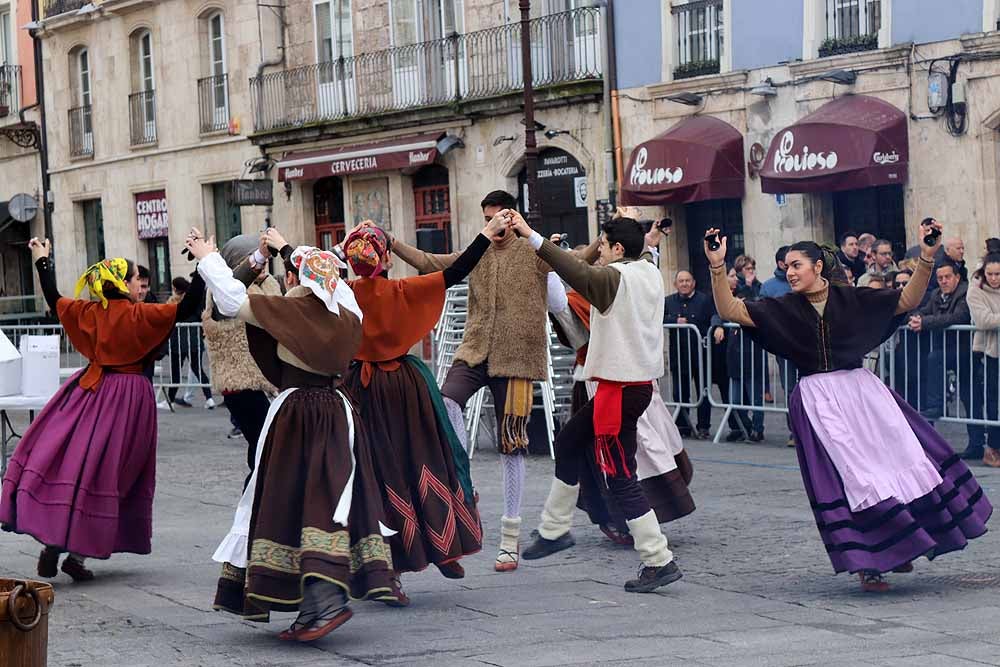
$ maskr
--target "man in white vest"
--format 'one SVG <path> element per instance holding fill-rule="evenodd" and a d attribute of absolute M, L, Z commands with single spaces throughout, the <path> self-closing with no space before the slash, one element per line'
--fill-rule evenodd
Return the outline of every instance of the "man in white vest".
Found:
<path fill-rule="evenodd" d="M 651 401 L 654 381 L 663 375 L 663 334 L 664 288 L 660 272 L 648 258 L 642 225 L 632 218 L 621 217 L 604 224 L 600 248 L 602 266 L 591 266 L 532 231 L 522 217 L 516 214 L 511 225 L 518 235 L 528 239 L 541 259 L 592 305 L 590 342 L 584 370 L 585 378 L 598 383 L 596 395 L 564 426 L 556 440 L 555 474 L 534 542 L 521 555 L 527 560 L 540 559 L 575 545 L 570 529 L 579 490 L 579 472 L 588 455 L 594 457 L 614 498 L 621 509 L 643 564 L 639 577 L 624 583 L 628 592 L 649 592 L 682 578 L 657 519 L 641 489 L 636 472 L 637 422 Z"/>

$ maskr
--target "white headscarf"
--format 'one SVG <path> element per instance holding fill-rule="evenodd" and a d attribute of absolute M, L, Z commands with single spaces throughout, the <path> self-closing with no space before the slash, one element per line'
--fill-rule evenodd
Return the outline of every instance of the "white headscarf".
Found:
<path fill-rule="evenodd" d="M 290 258 L 298 273 L 299 283 L 308 289 L 325 304 L 329 311 L 339 315 L 339 307 L 343 306 L 362 320 L 362 312 L 350 287 L 340 279 L 339 270 L 348 268 L 332 252 L 309 246 L 298 246 Z"/>

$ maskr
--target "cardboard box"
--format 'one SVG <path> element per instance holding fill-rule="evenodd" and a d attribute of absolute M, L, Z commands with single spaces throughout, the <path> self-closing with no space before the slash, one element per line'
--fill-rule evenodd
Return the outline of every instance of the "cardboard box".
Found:
<path fill-rule="evenodd" d="M 17 395 L 21 393 L 22 369 L 22 356 L 4 333 L 0 331 L 0 396 L 6 396 Z"/>
<path fill-rule="evenodd" d="M 57 334 L 49 336 L 23 336 L 20 341 L 20 350 L 22 358 L 21 372 L 21 394 L 28 396 L 36 396 L 49 397 L 55 394 L 59 387 L 60 377 L 59 373 L 60 365 L 60 338 Z"/>

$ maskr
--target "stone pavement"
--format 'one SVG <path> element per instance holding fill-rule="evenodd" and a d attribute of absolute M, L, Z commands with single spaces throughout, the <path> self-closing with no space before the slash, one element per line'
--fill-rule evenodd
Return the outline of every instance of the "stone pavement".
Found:
<path fill-rule="evenodd" d="M 535 665 L 825 665 L 1000 665 L 1000 529 L 988 534 L 963 551 L 932 562 L 917 561 L 915 574 L 892 576 L 893 591 L 883 596 L 860 593 L 855 578 L 833 575 L 808 509 L 793 450 L 787 448 L 775 417 L 771 443 L 728 445 L 692 442 L 688 448 L 696 466 L 693 488 L 698 511 L 667 527 L 684 579 L 653 595 L 626 594 L 621 583 L 634 575 L 638 560 L 630 550 L 612 545 L 578 512 L 575 523 L 576 548 L 504 575 L 492 571 L 501 508 L 498 457 L 484 444 L 473 461 L 486 531 L 485 551 L 465 560 L 466 579 L 447 581 L 434 570 L 404 577 L 404 587 L 414 601 L 409 609 L 393 609 L 374 603 L 356 603 L 354 620 L 315 645 L 285 645 L 274 638 L 291 616 L 262 627 L 210 611 L 218 569 L 210 557 L 228 527 L 243 476 L 244 442 L 226 439 L 226 412 L 195 409 L 162 417 L 152 556 L 122 556 L 91 564 L 99 579 L 77 586 L 60 574 L 50 628 L 50 666 L 87 667 L 406 665 L 527 667 Z M 32 576 L 39 548 L 31 539 L 3 533 L 0 537 L 0 576 Z M 530 460 L 525 512 L 526 533 L 535 526 L 553 468 L 548 458 Z M 977 466 L 974 470 L 989 495 L 1000 502 L 1000 471 Z"/>

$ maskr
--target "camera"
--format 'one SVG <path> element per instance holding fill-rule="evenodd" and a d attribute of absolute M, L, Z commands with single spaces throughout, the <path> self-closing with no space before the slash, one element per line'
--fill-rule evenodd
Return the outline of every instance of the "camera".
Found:
<path fill-rule="evenodd" d="M 667 233 L 667 230 L 671 229 L 673 225 L 673 221 L 670 217 L 666 217 L 656 222 L 655 225 L 657 229 L 664 233 Z"/>
<path fill-rule="evenodd" d="M 559 247 L 565 250 L 570 249 L 570 245 L 568 242 L 568 234 L 564 233 L 559 235 Z"/>
<path fill-rule="evenodd" d="M 927 234 L 923 237 L 923 241 L 925 245 L 929 246 L 933 246 L 937 238 L 941 236 L 941 230 L 934 228 Z"/>
<path fill-rule="evenodd" d="M 719 233 L 714 233 L 705 237 L 705 241 L 707 242 L 709 250 L 714 251 L 718 250 L 721 246 L 720 237 Z"/>

